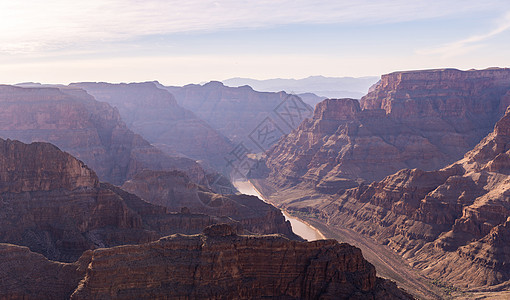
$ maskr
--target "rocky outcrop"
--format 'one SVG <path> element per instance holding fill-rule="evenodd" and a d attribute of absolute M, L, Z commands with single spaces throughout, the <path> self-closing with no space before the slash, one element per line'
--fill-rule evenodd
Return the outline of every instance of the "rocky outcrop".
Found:
<path fill-rule="evenodd" d="M 179 169 L 186 171 L 195 181 L 205 183 L 205 174 L 202 168 L 194 161 L 184 158 L 170 157 L 130 130 L 123 123 L 117 110 L 105 103 L 99 102 L 82 90 L 73 88 L 53 88 L 45 87 L 25 88 L 2 85 L 0 89 L 0 137 L 15 139 L 25 142 L 43 141 L 50 142 L 82 160 L 98 174 L 100 179 L 115 184 L 121 184 L 133 175 L 144 169 L 166 170 Z"/>
<path fill-rule="evenodd" d="M 294 186 L 299 184 L 314 188 L 323 193 L 334 193 L 339 190 L 357 186 L 361 182 L 371 182 L 406 168 L 419 168 L 427 171 L 440 168 L 459 159 L 489 133 L 510 103 L 510 69 L 495 69 L 462 71 L 451 69 L 421 71 L 398 72 L 382 76 L 381 80 L 360 102 L 352 99 L 330 99 L 317 104 L 312 118 L 305 120 L 299 127 L 267 152 L 266 165 L 269 169 L 267 177 L 278 188 Z"/>
<path fill-rule="evenodd" d="M 250 150 L 256 153 L 267 149 L 273 144 L 284 134 L 297 127 L 302 120 L 312 112 L 312 108 L 296 96 L 292 96 L 284 92 L 257 92 L 247 85 L 235 88 L 225 86 L 220 82 L 213 81 L 202 85 L 187 85 L 183 87 L 164 87 L 174 95 L 180 105 L 192 111 L 236 144 L 242 143 Z"/>
<path fill-rule="evenodd" d="M 166 90 L 158 88 L 154 82 L 119 84 L 99 83 L 74 83 L 70 86 L 84 89 L 98 100 L 106 102 L 118 109 L 123 120 L 129 128 L 160 148 L 170 154 L 180 153 L 196 160 L 201 160 L 214 167 L 221 170 L 225 165 L 224 157 L 232 150 L 233 146 L 227 138 L 212 128 L 204 121 L 200 119 L 192 112 L 178 105 L 174 97 Z"/>
<path fill-rule="evenodd" d="M 403 256 L 415 267 L 422 270 L 425 275 L 458 287 L 472 289 L 489 286 L 506 285 L 510 284 L 510 252 L 509 241 L 510 199 L 510 109 L 506 114 L 495 126 L 493 131 L 459 161 L 440 170 L 434 171 L 411 170 L 405 169 L 387 177 L 384 180 L 345 191 L 333 196 L 313 209 L 321 212 L 324 219 L 333 226 L 349 227 L 377 239 Z"/>
<path fill-rule="evenodd" d="M 10 244 L 0 244 L 0 254 L 2 258 L 0 261 L 0 299 L 25 299 L 29 300 L 44 299 L 68 299 L 83 278 L 90 260 L 90 253 L 83 255 L 79 261 L 72 263 L 63 263 L 51 261 L 40 254 L 32 252 L 27 248 Z"/>
<path fill-rule="evenodd" d="M 16 141 L 0 140 L 0 242 L 26 246 L 32 250 L 54 260 L 71 262 L 80 257 L 84 251 L 96 248 L 153 241 L 165 235 L 176 233 L 198 233 L 211 224 L 229 222 L 241 230 L 241 225 L 232 219 L 185 212 L 181 213 L 169 213 L 166 208 L 146 203 L 136 196 L 108 184 L 100 183 L 95 173 L 81 162 L 54 146 L 46 143 L 34 143 L 29 145 Z"/>
<path fill-rule="evenodd" d="M 230 195 L 220 195 L 205 187 L 193 183 L 185 173 L 178 171 L 167 172 L 163 171 L 143 171 L 124 184 L 122 188 L 127 191 L 137 195 L 147 202 L 166 207 L 169 211 L 178 212 L 185 209 L 193 213 L 197 213 L 220 217 L 228 217 L 239 222 L 248 231 L 255 234 L 262 234 L 279 233 L 291 238 L 297 239 L 292 230 L 289 222 L 285 220 L 281 211 L 254 196 L 229 194 Z"/>
<path fill-rule="evenodd" d="M 60 263 L 49 261 L 23 247 L 1 244 L 0 251 L 6 259 L 0 261 L 0 296 L 9 299 L 152 299 L 158 298 L 203 299 L 243 299 L 266 298 L 295 299 L 413 299 L 409 295 L 397 288 L 394 283 L 376 277 L 375 268 L 363 258 L 360 249 L 330 240 L 310 242 L 296 242 L 277 236 L 238 236 L 234 229 L 226 225 L 218 225 L 206 229 L 202 235 L 172 235 L 151 243 L 88 251 L 76 263 Z"/>
<path fill-rule="evenodd" d="M 407 295 L 390 285 L 385 289 L 380 286 L 387 282 L 376 278 L 373 266 L 363 259 L 360 249 L 330 240 L 311 242 L 293 242 L 278 236 L 239 236 L 233 233 L 227 225 L 196 236 L 171 236 L 150 244 L 121 247 L 94 251 L 85 278 L 70 299 L 110 298 L 127 297 L 140 299 L 166 297 L 179 298 L 222 299 L 282 298 L 289 299 L 379 299 L 384 296 L 390 299 L 407 299 Z M 124 271 L 129 260 L 129 272 Z M 151 273 L 146 273 L 147 268 L 151 269 Z"/>

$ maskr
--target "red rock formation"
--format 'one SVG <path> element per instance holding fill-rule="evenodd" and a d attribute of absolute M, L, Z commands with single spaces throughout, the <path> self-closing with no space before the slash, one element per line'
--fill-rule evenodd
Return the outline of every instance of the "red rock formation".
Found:
<path fill-rule="evenodd" d="M 464 71 L 447 69 L 423 71 L 398 72 L 382 76 L 380 83 L 358 102 L 352 99 L 325 100 L 317 105 L 313 118 L 307 120 L 269 151 L 266 164 L 269 169 L 269 181 L 278 187 L 293 186 L 302 182 L 323 192 L 331 193 L 342 189 L 357 186 L 360 182 L 378 180 L 403 168 L 418 168 L 426 170 L 434 170 L 459 159 L 489 132 L 510 103 L 510 69 L 496 69 Z"/>
<path fill-rule="evenodd" d="M 373 266 L 364 260 L 359 249 L 335 241 L 293 242 L 276 236 L 252 237 L 234 235 L 229 230 L 223 231 L 216 230 L 201 236 L 173 236 L 162 239 L 157 242 L 138 246 L 107 249 L 94 252 L 85 278 L 70 299 L 86 299 L 107 297 L 153 298 L 165 297 L 211 299 L 249 299 L 270 297 L 300 299 L 349 299 L 353 298 L 374 299 L 377 295 L 395 299 L 406 299 L 407 295 L 400 292 L 393 287 L 384 292 L 378 284 Z M 128 261 L 132 262 L 129 267 L 125 266 Z M 146 273 L 147 268 L 151 269 L 151 273 Z M 137 257 L 136 261 L 131 260 L 133 256 Z M 173 274 L 170 278 L 166 274 Z"/>
<path fill-rule="evenodd" d="M 292 231 L 290 224 L 284 217 L 281 211 L 254 196 L 242 195 L 220 195 L 205 187 L 193 183 L 184 172 L 176 171 L 170 172 L 160 171 L 143 171 L 127 182 L 121 187 L 125 190 L 135 194 L 147 202 L 166 207 L 169 211 L 178 212 L 185 208 L 191 212 L 221 217 L 226 216 L 237 221 L 248 231 L 255 234 L 262 234 L 279 233 L 291 238 L 297 238 Z"/>
<path fill-rule="evenodd" d="M 220 222 L 229 222 L 241 228 L 236 221 L 222 217 L 213 217 L 201 214 L 179 213 L 168 213 L 166 208 L 150 204 L 133 195 L 107 184 L 100 184 L 96 175 L 80 161 L 50 144 L 44 143 L 35 143 L 27 145 L 17 141 L 0 140 L 0 241 L 29 247 L 33 251 L 38 252 L 51 259 L 62 261 L 75 261 L 86 249 L 152 241 L 164 235 L 176 233 L 197 233 L 207 226 Z"/>
<path fill-rule="evenodd" d="M 82 160 L 99 174 L 100 179 L 116 184 L 121 184 L 133 175 L 144 169 L 168 170 L 175 169 L 182 169 L 189 173 L 196 182 L 205 182 L 205 173 L 197 163 L 188 159 L 170 157 L 127 128 L 122 121 L 116 109 L 105 103 L 99 102 L 82 90 L 76 89 L 36 88 L 23 88 L 11 86 L 0 86 L 0 137 L 16 139 L 26 142 L 44 141 L 53 143 Z"/>
<path fill-rule="evenodd" d="M 219 169 L 225 167 L 224 157 L 232 150 L 233 146 L 228 139 L 212 128 L 204 121 L 196 117 L 194 113 L 178 105 L 174 97 L 166 90 L 158 88 L 152 81 L 145 83 L 119 84 L 97 83 L 75 83 L 70 86 L 84 89 L 98 100 L 106 102 L 118 109 L 122 118 L 130 129 L 142 136 L 152 143 L 171 154 L 176 153 L 181 153 L 196 160 L 202 160 Z"/>
<path fill-rule="evenodd" d="M 321 211 L 329 224 L 351 228 L 376 238 L 407 258 L 409 262 L 429 276 L 463 288 L 476 288 L 510 283 L 510 249 L 509 244 L 510 196 L 510 109 L 495 126 L 494 130 L 461 160 L 438 171 L 402 170 L 378 182 L 345 191 L 313 209 Z"/>
<path fill-rule="evenodd" d="M 25 299 L 29 300 L 46 299 L 68 299 L 84 276 L 87 266 L 90 261 L 90 253 L 83 255 L 79 261 L 72 263 L 62 263 L 50 261 L 40 254 L 32 252 L 27 248 L 10 244 L 0 244 L 0 254 L 2 258 L 0 261 L 0 299 Z"/>
<path fill-rule="evenodd" d="M 151 243 L 87 251 L 76 263 L 60 263 L 49 261 L 42 256 L 31 252 L 27 248 L 0 243 L 0 251 L 5 259 L 0 261 L 0 297 L 4 299 L 150 299 L 173 298 L 198 299 L 251 299 L 263 297 L 293 299 L 413 299 L 410 295 L 398 289 L 394 283 L 375 276 L 375 268 L 363 258 L 360 250 L 347 244 L 341 244 L 331 240 L 311 242 L 296 242 L 277 236 L 238 236 L 232 228 L 224 224 L 207 228 L 202 235 L 173 235 Z"/>

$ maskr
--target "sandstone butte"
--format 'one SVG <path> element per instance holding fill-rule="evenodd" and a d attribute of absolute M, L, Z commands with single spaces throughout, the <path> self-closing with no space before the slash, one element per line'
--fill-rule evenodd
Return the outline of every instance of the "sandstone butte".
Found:
<path fill-rule="evenodd" d="M 100 182 L 96 174 L 82 162 L 48 143 L 39 143 L 25 144 L 18 141 L 0 139 L 0 242 L 25 246 L 53 260 L 71 262 L 79 258 L 86 250 L 126 244 L 137 244 L 156 240 L 162 236 L 177 233 L 197 234 L 209 225 L 219 223 L 229 223 L 240 232 L 249 232 L 240 222 L 224 216 L 213 216 L 197 213 L 192 213 L 185 209 L 181 212 L 170 212 L 167 208 L 145 202 L 138 197 L 112 185 Z M 259 224 L 266 223 L 256 233 L 279 233 L 297 239 L 280 211 L 273 207 L 269 207 L 256 197 L 252 197 L 248 200 L 255 207 L 264 205 L 266 214 L 257 215 L 245 222 L 247 226 L 253 223 Z"/>
<path fill-rule="evenodd" d="M 157 82 L 134 83 L 128 84 L 117 84 L 86 82 L 70 84 L 70 87 L 82 88 L 99 101 L 107 102 L 118 109 L 121 116 L 128 128 L 142 136 L 150 142 L 169 154 L 186 156 L 196 160 L 200 160 L 205 164 L 220 170 L 226 166 L 224 158 L 235 146 L 224 136 L 198 117 L 191 111 L 180 106 L 172 94 L 165 89 L 156 87 Z"/>
<path fill-rule="evenodd" d="M 313 117 L 302 122 L 300 126 L 268 151 L 266 161 L 268 181 L 278 189 L 299 185 L 313 188 L 323 193 L 334 193 L 342 189 L 355 187 L 361 182 L 369 182 L 381 179 L 404 168 L 419 168 L 425 170 L 434 170 L 458 160 L 492 130 L 495 123 L 501 118 L 510 102 L 510 69 L 496 69 L 461 71 L 453 69 L 399 72 L 381 76 L 381 80 L 360 101 L 353 99 L 327 99 L 317 105 Z"/>
<path fill-rule="evenodd" d="M 0 243 L 0 252 L 5 259 L 0 261 L 0 297 L 8 299 L 209 299 L 258 299 L 262 298 L 285 299 L 413 299 L 410 295 L 400 290 L 392 282 L 376 277 L 375 268 L 365 260 L 358 248 L 331 240 L 308 242 L 291 241 L 278 235 L 258 236 L 237 235 L 231 226 L 223 224 L 207 227 L 202 234 L 194 235 L 175 234 L 149 243 L 99 249 L 86 252 L 74 263 L 61 263 L 49 260 L 25 247 Z"/>
<path fill-rule="evenodd" d="M 312 214 L 331 228 L 349 228 L 374 239 L 398 253 L 423 275 L 464 291 L 506 291 L 510 286 L 510 139 L 510 113 L 509 109 L 481 141 L 477 139 L 510 102 L 510 69 L 489 69 L 480 71 L 437 70 L 395 73 L 383 76 L 381 82 L 359 103 L 353 100 L 326 100 L 316 107 L 314 118 L 306 121 L 286 139 L 281 140 L 268 154 L 269 180 L 260 185 L 268 193 L 275 192 L 271 200 L 290 211 Z M 285 187 L 284 180 L 296 183 L 300 180 L 311 182 L 306 189 L 304 184 Z M 278 174 L 275 170 L 280 167 L 284 170 Z M 431 169 L 450 160 L 448 164 Z M 392 175 L 386 173 L 400 168 Z M 464 151 L 464 156 L 453 160 Z M 476 145 L 466 150 L 476 140 Z"/>
<path fill-rule="evenodd" d="M 171 157 L 153 146 L 149 142 L 126 127 L 117 110 L 106 103 L 97 101 L 91 96 L 81 89 L 64 87 L 56 88 L 42 87 L 26 88 L 4 85 L 0 85 L 0 137 L 19 140 L 27 143 L 41 141 L 52 143 L 83 161 L 95 171 L 101 180 L 120 185 L 135 174 L 144 169 L 165 170 L 180 169 L 186 171 L 193 180 L 207 185 L 206 175 L 201 166 L 194 161 L 183 157 Z"/>

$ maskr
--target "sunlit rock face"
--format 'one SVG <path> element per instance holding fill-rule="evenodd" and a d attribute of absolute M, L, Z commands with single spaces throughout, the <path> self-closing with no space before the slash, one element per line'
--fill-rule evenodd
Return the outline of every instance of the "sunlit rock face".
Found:
<path fill-rule="evenodd" d="M 510 109 L 496 124 L 494 130 L 460 160 L 444 168 L 434 171 L 424 171 L 417 169 L 404 169 L 377 182 L 344 191 L 337 195 L 333 195 L 331 200 L 315 207 L 332 226 L 349 227 L 377 239 L 399 253 L 427 275 L 458 287 L 473 288 L 510 283 L 510 199 Z"/>
<path fill-rule="evenodd" d="M 359 101 L 352 99 L 327 99 L 317 105 L 313 117 L 304 121 L 300 126 L 267 152 L 268 180 L 279 188 L 301 184 L 310 186 L 322 192 L 333 193 L 339 190 L 356 186 L 361 182 L 369 182 L 381 179 L 404 168 L 419 168 L 425 170 L 432 170 L 440 168 L 459 159 L 489 133 L 510 102 L 510 69 L 494 69 L 465 71 L 444 69 L 438 70 L 399 72 L 383 75 L 380 82 L 364 97 Z"/>

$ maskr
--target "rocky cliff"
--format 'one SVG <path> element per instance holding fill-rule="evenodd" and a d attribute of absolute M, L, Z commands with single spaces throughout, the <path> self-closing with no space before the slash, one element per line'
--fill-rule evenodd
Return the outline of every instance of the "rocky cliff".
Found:
<path fill-rule="evenodd" d="M 243 143 L 253 152 L 260 152 L 267 149 L 273 144 L 284 134 L 297 127 L 304 117 L 311 115 L 312 108 L 296 96 L 292 96 L 284 92 L 275 93 L 271 92 L 258 92 L 247 86 L 234 88 L 225 86 L 220 82 L 213 81 L 203 85 L 187 85 L 183 87 L 164 87 L 176 97 L 178 103 L 184 107 L 194 112 L 213 127 L 234 142 L 234 144 Z"/>
<path fill-rule="evenodd" d="M 197 213 L 220 217 L 228 217 L 239 222 L 247 231 L 256 234 L 280 233 L 288 237 L 297 238 L 293 233 L 289 222 L 285 220 L 281 211 L 254 196 L 229 194 L 230 195 L 220 195 L 205 187 L 192 182 L 186 174 L 180 171 L 151 171 L 147 170 L 138 174 L 132 179 L 124 183 L 122 189 L 137 195 L 147 202 L 166 207 L 169 211 L 178 212 L 185 209 L 193 213 Z"/>
<path fill-rule="evenodd" d="M 82 160 L 98 174 L 100 179 L 116 184 L 121 184 L 133 175 L 144 169 L 166 170 L 177 169 L 185 170 L 195 181 L 205 183 L 205 174 L 202 168 L 194 161 L 184 158 L 170 157 L 127 128 L 123 122 L 117 110 L 105 103 L 97 101 L 81 89 L 61 88 L 25 88 L 1 85 L 0 90 L 0 137 L 15 139 L 25 142 L 44 141 L 52 143 Z"/>
<path fill-rule="evenodd" d="M 414 266 L 430 277 L 458 287 L 472 289 L 489 286 L 502 289 L 510 284 L 510 200 L 510 109 L 496 124 L 494 130 L 460 160 L 442 169 L 435 171 L 424 171 L 417 169 L 405 169 L 387 177 L 381 181 L 351 189 L 334 196 L 314 208 L 322 213 L 322 217 L 333 226 L 349 227 L 377 239 L 403 256 Z"/>
<path fill-rule="evenodd" d="M 74 83 L 70 86 L 84 89 L 95 98 L 100 101 L 106 102 L 118 109 L 123 120 L 129 128 L 170 154 L 179 153 L 196 160 L 202 160 L 215 168 L 220 169 L 225 166 L 224 157 L 232 150 L 233 146 L 227 138 L 212 128 L 204 121 L 200 119 L 192 112 L 178 105 L 174 97 L 167 90 L 158 88 L 154 82 L 119 84 L 99 83 Z"/>
<path fill-rule="evenodd" d="M 352 99 L 329 99 L 317 104 L 313 117 L 304 121 L 298 128 L 283 139 L 267 153 L 266 165 L 269 169 L 269 181 L 279 188 L 302 184 L 313 187 L 322 192 L 333 193 L 339 190 L 356 186 L 361 182 L 368 182 L 381 179 L 404 168 L 419 168 L 425 170 L 434 170 L 459 159 L 489 133 L 510 103 L 510 69 L 494 69 L 462 71 L 451 69 L 438 70 L 398 72 L 382 76 L 381 81 L 364 97 L 359 101 Z"/>
<path fill-rule="evenodd" d="M 166 208 L 146 203 L 136 196 L 111 185 L 100 183 L 95 173 L 81 162 L 51 144 L 43 143 L 24 144 L 20 142 L 0 139 L 0 242 L 22 245 L 51 259 L 62 261 L 75 261 L 85 250 L 118 245 L 147 242 L 157 239 L 161 236 L 176 233 L 198 233 L 211 224 L 229 222 L 241 230 L 240 223 L 225 217 L 216 217 L 186 212 L 180 213 L 169 213 Z"/>
<path fill-rule="evenodd" d="M 202 235 L 173 235 L 151 243 L 88 251 L 75 263 L 58 263 L 47 260 L 23 247 L 4 244 L 0 245 L 0 252 L 9 259 L 0 261 L 0 296 L 10 299 L 97 299 L 155 299 L 168 298 L 191 299 L 242 299 L 265 298 L 292 299 L 412 299 L 409 295 L 397 288 L 394 283 L 376 277 L 374 267 L 362 258 L 360 249 L 330 240 L 310 242 L 296 242 L 277 236 L 238 236 L 231 226 L 223 225 L 206 228 Z"/>

